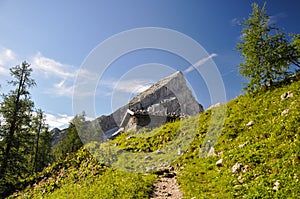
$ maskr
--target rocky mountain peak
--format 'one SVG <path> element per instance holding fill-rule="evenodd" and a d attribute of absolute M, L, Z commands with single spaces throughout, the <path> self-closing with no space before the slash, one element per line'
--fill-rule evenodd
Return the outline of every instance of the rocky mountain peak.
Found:
<path fill-rule="evenodd" d="M 154 93 L 158 90 L 163 87 L 167 87 L 171 88 L 170 85 L 167 85 L 171 82 L 183 83 L 186 84 L 185 81 L 184 77 L 181 71 L 177 71 L 169 76 L 161 80 L 160 80 L 154 84 L 149 88 L 143 92 L 139 94 L 129 102 L 132 104 L 133 104 L 142 100 L 148 96 Z"/>
<path fill-rule="evenodd" d="M 110 115 L 98 118 L 97 121 L 100 125 L 102 130 L 109 136 L 122 127 L 126 130 L 126 126 L 128 127 L 124 121 L 133 122 L 135 126 L 135 131 L 141 127 L 153 127 L 161 125 L 168 120 L 169 116 L 176 117 L 186 117 L 196 115 L 203 111 L 203 107 L 198 103 L 187 85 L 186 81 L 182 72 L 178 71 L 159 81 L 146 90 L 135 97 L 126 105 L 120 108 Z M 127 113 L 131 113 L 126 120 L 124 120 Z M 163 121 L 158 123 L 153 121 Z M 132 116 L 132 120 L 128 119 Z"/>

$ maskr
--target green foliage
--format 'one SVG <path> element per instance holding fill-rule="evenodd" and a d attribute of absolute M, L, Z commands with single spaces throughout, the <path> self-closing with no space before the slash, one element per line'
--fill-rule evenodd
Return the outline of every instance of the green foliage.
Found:
<path fill-rule="evenodd" d="M 68 127 L 65 132 L 66 134 L 65 138 L 61 140 L 58 144 L 53 147 L 52 152 L 53 156 L 56 161 L 64 159 L 67 154 L 72 152 L 76 152 L 77 150 L 83 146 L 83 144 L 79 135 L 78 134 L 77 128 L 82 127 L 85 121 L 85 117 L 83 113 L 82 115 L 76 115 L 70 123 Z"/>
<path fill-rule="evenodd" d="M 129 151 L 138 152 L 153 152 L 164 147 L 164 146 L 168 144 L 169 141 L 173 140 L 173 139 L 178 132 L 180 124 L 180 121 L 174 121 L 176 122 L 168 123 L 166 124 L 158 128 L 157 128 L 151 132 L 135 134 L 130 133 L 125 133 L 120 136 L 119 136 L 112 142 L 116 144 L 117 146 L 118 144 L 118 148 Z"/>
<path fill-rule="evenodd" d="M 0 104 L 0 116 L 2 120 L 0 126 L 0 198 L 4 197 L 10 194 L 13 190 L 17 188 L 22 180 L 30 175 L 34 172 L 42 170 L 50 161 L 51 139 L 47 127 L 44 122 L 44 116 L 41 110 L 34 112 L 34 104 L 30 97 L 30 93 L 28 89 L 35 86 L 35 82 L 31 77 L 32 70 L 30 66 L 27 62 L 23 62 L 20 66 L 18 65 L 10 69 L 13 80 L 8 83 L 15 88 L 7 94 L 3 94 L 3 100 Z"/>
<path fill-rule="evenodd" d="M 270 17 L 266 14 L 265 5 L 260 9 L 256 3 L 252 4 L 253 10 L 248 19 L 243 21 L 242 24 L 244 27 L 241 38 L 243 40 L 237 44 L 237 48 L 241 53 L 242 57 L 244 58 L 244 62 L 239 65 L 240 73 L 249 80 L 249 82 L 246 88 L 247 91 L 254 91 L 261 87 L 261 85 L 268 86 L 272 86 L 274 82 L 278 82 L 286 78 L 290 71 L 289 66 L 293 63 L 300 66 L 297 60 L 299 59 L 299 55 L 296 50 L 295 45 L 286 37 L 284 32 L 279 32 L 277 28 L 272 24 L 270 24 Z"/>
<path fill-rule="evenodd" d="M 296 54 L 294 55 L 295 59 L 294 59 L 293 63 L 299 67 L 300 67 L 300 61 L 299 63 L 300 55 L 300 34 L 294 34 L 292 40 L 292 44 L 293 46 L 296 50 Z"/>
<path fill-rule="evenodd" d="M 50 132 L 48 131 L 48 127 L 45 123 L 45 115 L 44 115 L 42 110 L 38 109 L 36 112 L 36 116 L 33 117 L 32 122 L 32 129 L 35 136 L 34 144 L 33 157 L 33 161 L 31 159 L 30 162 L 33 162 L 33 169 L 31 169 L 35 172 L 41 171 L 44 168 L 50 163 L 52 159 L 51 152 L 51 146 L 52 138 Z"/>
<path fill-rule="evenodd" d="M 34 105 L 32 100 L 30 98 L 30 94 L 27 89 L 35 85 L 34 80 L 30 78 L 32 70 L 27 62 L 23 62 L 21 66 L 18 65 L 10 69 L 11 74 L 14 79 L 8 83 L 16 88 L 10 91 L 7 95 L 3 95 L 3 100 L 0 105 L 0 114 L 4 121 L 1 125 L 0 132 L 1 140 L 2 138 L 0 149 L 0 195 L 5 195 L 13 190 L 13 188 L 20 178 L 24 177 L 30 173 L 32 168 L 29 164 L 29 160 L 31 157 L 32 146 L 33 137 L 31 131 L 31 122 L 33 109 Z"/>
<path fill-rule="evenodd" d="M 85 148 L 81 148 L 75 153 L 68 154 L 64 160 L 53 164 L 38 175 L 38 178 L 32 177 L 25 180 L 24 185 L 27 185 L 24 191 L 15 193 L 11 198 L 102 198 L 147 198 L 151 192 L 153 183 L 156 178 L 155 175 L 147 175 L 117 171 L 100 164 Z"/>

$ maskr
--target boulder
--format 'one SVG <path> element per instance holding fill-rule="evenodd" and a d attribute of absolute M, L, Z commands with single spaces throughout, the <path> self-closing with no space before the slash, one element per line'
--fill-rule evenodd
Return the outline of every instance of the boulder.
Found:
<path fill-rule="evenodd" d="M 275 184 L 274 182 L 273 190 L 278 191 L 279 189 L 280 181 L 278 180 L 276 180 Z"/>
<path fill-rule="evenodd" d="M 281 96 L 281 100 L 288 98 L 289 98 L 293 97 L 293 93 L 290 91 L 287 92 L 282 94 Z"/>
<path fill-rule="evenodd" d="M 234 174 L 239 172 L 240 170 L 241 172 L 241 168 L 243 167 L 243 164 L 238 162 L 232 167 L 232 173 Z"/>
<path fill-rule="evenodd" d="M 289 109 L 286 109 L 281 112 L 281 116 L 286 115 L 289 111 Z"/>
<path fill-rule="evenodd" d="M 146 155 L 145 160 L 151 160 L 153 158 L 151 156 L 147 156 Z"/>
<path fill-rule="evenodd" d="M 159 154 L 157 155 L 162 154 L 163 154 L 163 153 L 159 148 L 156 152 L 156 154 Z"/>
<path fill-rule="evenodd" d="M 216 154 L 214 148 L 215 147 L 211 147 L 207 155 L 208 156 L 216 156 Z"/>
<path fill-rule="evenodd" d="M 244 143 L 239 145 L 238 147 L 241 148 L 245 147 L 249 142 L 247 141 L 245 142 Z"/>
<path fill-rule="evenodd" d="M 254 121 L 250 121 L 246 124 L 244 125 L 247 126 L 249 127 L 254 125 Z"/>
<path fill-rule="evenodd" d="M 216 163 L 216 166 L 221 167 L 223 162 L 223 159 L 219 159 Z"/>

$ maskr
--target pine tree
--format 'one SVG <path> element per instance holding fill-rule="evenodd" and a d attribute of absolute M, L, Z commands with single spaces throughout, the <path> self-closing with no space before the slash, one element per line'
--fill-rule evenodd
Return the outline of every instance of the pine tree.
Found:
<path fill-rule="evenodd" d="M 32 146 L 31 142 L 32 138 L 30 133 L 31 129 L 31 121 L 34 104 L 30 97 L 28 89 L 36 85 L 34 80 L 30 77 L 32 70 L 29 64 L 24 62 L 20 65 L 10 68 L 10 73 L 14 79 L 8 83 L 16 88 L 10 91 L 7 95 L 3 95 L 3 100 L 0 104 L 0 114 L 3 119 L 0 130 L 1 141 L 0 164 L 0 195 L 11 192 L 18 179 L 24 177 L 28 172 L 27 158 Z"/>
<path fill-rule="evenodd" d="M 32 171 L 35 172 L 41 171 L 51 160 L 51 136 L 49 130 L 48 132 L 48 127 L 45 123 L 45 116 L 42 110 L 39 108 L 36 112 L 36 116 L 34 116 L 32 124 L 32 130 L 34 133 L 35 137 L 34 144 L 34 148 L 33 153 L 34 151 L 33 160 L 33 167 Z"/>
<path fill-rule="evenodd" d="M 297 63 L 296 50 L 294 46 L 286 37 L 284 31 L 280 32 L 277 27 L 270 23 L 270 18 L 266 13 L 265 7 L 266 3 L 260 10 L 257 4 L 253 3 L 252 6 L 253 10 L 249 18 L 242 22 L 243 28 L 241 37 L 242 41 L 237 44 L 237 48 L 241 53 L 242 57 L 244 58 L 244 62 L 239 65 L 240 73 L 249 80 L 246 90 L 251 91 L 257 90 L 262 85 L 267 86 L 272 86 L 274 82 L 278 82 L 286 78 L 290 71 L 289 66 L 290 68 L 291 63 Z"/>

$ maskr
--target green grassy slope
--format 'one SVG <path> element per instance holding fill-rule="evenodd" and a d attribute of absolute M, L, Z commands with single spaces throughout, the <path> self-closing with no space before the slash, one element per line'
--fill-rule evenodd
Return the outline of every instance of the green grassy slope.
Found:
<path fill-rule="evenodd" d="M 88 198 L 86 199 L 95 198 L 147 198 L 151 192 L 153 183 L 156 179 L 156 175 L 150 174 L 146 175 L 119 171 L 109 168 L 98 162 L 85 148 L 81 148 L 77 153 L 69 154 L 64 161 L 55 163 L 40 173 L 37 179 L 33 177 L 31 179 L 27 179 L 23 184 L 29 184 L 23 191 L 14 193 L 10 198 L 48 198 L 52 199 L 63 198 Z"/>
<path fill-rule="evenodd" d="M 300 198 L 300 139 L 300 82 L 295 82 L 289 85 L 263 92 L 241 96 L 227 103 L 225 123 L 215 146 L 214 147 L 216 155 L 202 158 L 199 152 L 208 130 L 212 109 L 208 110 L 199 116 L 167 124 L 141 136 L 134 134 L 128 139 L 129 134 L 123 134 L 115 140 L 101 145 L 93 144 L 94 148 L 102 148 L 107 145 L 117 146 L 118 150 L 126 150 L 136 154 L 154 152 L 165 147 L 175 138 L 177 133 L 183 136 L 196 134 L 185 153 L 171 164 L 178 170 L 177 180 L 184 194 L 184 198 Z M 98 162 L 86 149 L 82 149 L 75 153 L 70 155 L 62 162 L 53 164 L 42 172 L 36 182 L 33 178 L 26 181 L 31 182 L 31 186 L 20 192 L 14 196 L 30 198 L 147 198 L 151 192 L 152 184 L 158 177 L 154 174 L 141 174 L 133 172 L 118 171 Z M 281 95 L 289 91 L 293 92 L 293 97 L 281 100 Z M 232 173 L 233 166 L 239 162 L 241 166 L 236 171 Z M 222 158 L 221 166 L 216 166 L 216 162 Z M 133 168 L 136 162 L 128 162 Z M 251 120 L 253 125 L 247 125 Z"/>
<path fill-rule="evenodd" d="M 293 84 L 265 92 L 261 92 L 254 95 L 245 95 L 233 100 L 227 104 L 227 112 L 223 131 L 215 147 L 215 153 L 220 155 L 203 158 L 199 158 L 199 144 L 202 142 L 201 135 L 196 138 L 192 146 L 195 150 L 184 155 L 178 162 L 184 165 L 178 180 L 184 193 L 186 198 L 235 198 L 300 198 L 300 142 L 299 138 L 300 134 L 300 81 Z M 293 97 L 282 100 L 280 95 L 289 91 L 293 92 Z M 237 163 L 242 163 L 243 166 L 235 173 L 232 172 L 232 167 Z M 204 125 L 199 125 L 199 133 L 208 131 Z M 216 166 L 216 160 L 224 159 L 221 167 Z M 252 126 L 246 126 L 250 121 L 254 121 Z M 207 111 L 202 117 L 210 114 Z"/>

